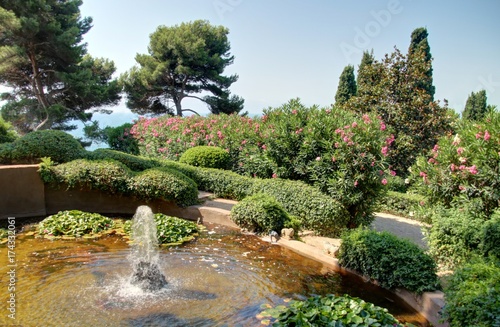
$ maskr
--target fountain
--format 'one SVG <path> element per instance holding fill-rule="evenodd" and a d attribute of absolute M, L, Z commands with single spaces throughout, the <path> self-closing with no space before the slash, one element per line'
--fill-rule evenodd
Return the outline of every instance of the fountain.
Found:
<path fill-rule="evenodd" d="M 132 244 L 132 250 L 129 256 L 129 260 L 133 268 L 133 273 L 131 277 L 130 283 L 137 286 L 146 291 L 153 292 L 164 288 L 167 284 L 165 277 L 160 271 L 158 243 L 157 236 L 157 230 L 153 212 L 148 206 L 143 205 L 138 207 L 132 221 L 132 230 L 131 234 Z"/>

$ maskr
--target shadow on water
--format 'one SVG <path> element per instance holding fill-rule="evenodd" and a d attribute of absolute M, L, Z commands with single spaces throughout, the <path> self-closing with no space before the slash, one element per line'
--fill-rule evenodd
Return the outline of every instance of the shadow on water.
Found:
<path fill-rule="evenodd" d="M 211 319 L 203 318 L 183 319 L 176 316 L 172 314 L 166 313 L 162 313 L 158 314 L 153 314 L 134 318 L 123 321 L 120 325 L 120 327 L 142 327 L 144 326 L 153 327 L 200 327 L 217 326 L 216 322 Z"/>

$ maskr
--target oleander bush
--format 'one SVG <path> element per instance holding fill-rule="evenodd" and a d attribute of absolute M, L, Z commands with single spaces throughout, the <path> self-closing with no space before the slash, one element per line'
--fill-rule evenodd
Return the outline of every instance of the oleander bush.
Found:
<path fill-rule="evenodd" d="M 441 138 L 427 157 L 419 157 L 416 164 L 411 168 L 411 178 L 421 194 L 425 195 L 432 203 L 440 203 L 448 207 L 452 206 L 453 202 L 460 201 L 471 201 L 479 198 L 482 210 L 488 217 L 500 205 L 500 162 L 499 158 L 500 148 L 500 112 L 492 111 L 480 122 L 462 119 L 458 124 L 455 135 L 448 135 Z"/>
<path fill-rule="evenodd" d="M 342 238 L 342 242 L 339 252 L 339 263 L 346 268 L 355 270 L 366 276 L 379 282 L 381 286 L 388 289 L 403 288 L 419 294 L 426 291 L 433 291 L 440 288 L 439 282 L 436 272 L 437 268 L 434 260 L 416 245 L 405 239 L 401 239 L 387 232 L 380 232 L 359 228 L 345 233 Z"/>
<path fill-rule="evenodd" d="M 166 215 L 161 213 L 156 213 L 154 216 L 154 220 L 156 224 L 158 243 L 161 245 L 177 245 L 193 239 L 198 232 L 198 227 L 196 223 L 183 219 Z M 131 230 L 132 220 L 127 220 L 124 224 L 123 228 L 126 234 L 131 235 Z"/>
<path fill-rule="evenodd" d="M 161 199 L 173 201 L 179 206 L 184 207 L 198 203 L 198 189 L 196 183 L 191 179 L 177 170 L 166 168 L 152 168 L 136 174 L 128 180 L 128 188 L 136 197 L 148 200 Z"/>
<path fill-rule="evenodd" d="M 358 298 L 347 295 L 339 296 L 330 294 L 325 296 L 314 296 L 302 301 L 292 300 L 288 306 L 281 305 L 274 307 L 263 305 L 264 310 L 259 316 L 263 325 L 271 325 L 275 327 L 300 326 L 330 326 L 355 327 L 359 326 L 374 327 L 384 326 L 399 327 L 405 326 L 399 323 L 397 319 L 389 313 L 387 309 L 382 308 Z"/>
<path fill-rule="evenodd" d="M 245 198 L 234 206 L 231 211 L 231 219 L 241 227 L 253 232 L 262 233 L 268 233 L 271 231 L 276 231 L 279 233 L 287 224 L 291 220 L 288 214 L 274 198 L 268 195 L 261 193 L 259 193 Z"/>
<path fill-rule="evenodd" d="M 25 164 L 39 163 L 43 157 L 50 157 L 54 162 L 63 163 L 84 157 L 85 151 L 78 140 L 69 134 L 62 131 L 54 130 L 42 130 L 29 133 L 18 139 L 12 142 L 10 157 L 12 163 Z"/>
<path fill-rule="evenodd" d="M 480 244 L 481 251 L 484 256 L 493 256 L 500 259 L 500 210 L 496 210 L 493 216 L 482 226 L 481 245 Z"/>
<path fill-rule="evenodd" d="M 449 280 L 447 285 L 444 291 L 446 304 L 444 308 L 444 316 L 448 321 L 451 327 L 481 327 L 500 326 L 500 262 L 479 260 L 464 265 L 456 270 Z"/>
<path fill-rule="evenodd" d="M 388 191 L 383 197 L 379 198 L 377 205 L 377 210 L 405 217 L 411 219 L 427 223 L 431 223 L 431 213 L 428 201 L 424 196 L 418 194 L 404 193 L 392 191 Z"/>
<path fill-rule="evenodd" d="M 96 213 L 90 213 L 77 210 L 70 210 L 68 211 L 61 211 L 42 220 L 38 225 L 37 231 L 39 235 L 48 236 L 63 236 L 80 237 L 87 235 L 97 234 L 108 229 L 113 228 L 114 224 L 113 220 L 109 218 Z"/>
<path fill-rule="evenodd" d="M 314 187 L 299 181 L 293 181 L 281 179 L 254 179 L 252 190 L 252 194 L 260 193 L 264 193 L 275 198 L 289 214 L 295 216 L 300 222 L 303 229 L 311 229 L 324 236 L 339 236 L 342 231 L 346 228 L 349 220 L 349 215 L 345 208 L 336 200 L 324 194 Z"/>
<path fill-rule="evenodd" d="M 228 169 L 230 166 L 230 156 L 228 152 L 221 148 L 212 146 L 198 146 L 191 148 L 187 149 L 180 157 L 179 162 L 188 164 L 194 166 L 209 168 L 224 169 Z"/>

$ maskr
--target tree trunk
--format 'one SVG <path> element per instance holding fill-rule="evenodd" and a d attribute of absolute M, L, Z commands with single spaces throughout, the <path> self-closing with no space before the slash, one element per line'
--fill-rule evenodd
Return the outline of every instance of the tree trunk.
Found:
<path fill-rule="evenodd" d="M 181 99 L 177 98 L 179 97 L 175 97 L 173 98 L 176 109 L 176 115 L 182 118 L 183 114 L 181 103 Z"/>
<path fill-rule="evenodd" d="M 49 116 L 48 109 L 50 106 L 44 91 L 44 87 L 40 77 L 40 73 L 38 65 L 34 51 L 30 51 L 29 56 L 30 61 L 32 65 L 33 77 L 33 86 L 35 94 L 38 100 L 39 104 L 45 112 L 46 118 L 41 121 L 35 128 L 34 131 L 41 129 L 47 124 L 49 120 Z"/>

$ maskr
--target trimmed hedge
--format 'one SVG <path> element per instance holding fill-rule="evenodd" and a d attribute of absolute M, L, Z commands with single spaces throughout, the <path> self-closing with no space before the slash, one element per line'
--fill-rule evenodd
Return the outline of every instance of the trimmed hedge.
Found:
<path fill-rule="evenodd" d="M 49 163 L 43 163 L 40 169 L 40 173 L 45 183 L 63 183 L 69 188 L 86 187 L 103 191 L 127 195 L 132 195 L 146 199 L 163 199 L 168 201 L 172 201 L 181 206 L 186 206 L 198 203 L 197 195 L 198 193 L 196 183 L 180 172 L 175 170 L 164 168 L 153 168 L 140 173 L 134 173 L 128 167 L 121 163 L 113 160 L 95 161 L 80 159 L 64 164 L 54 166 Z"/>
<path fill-rule="evenodd" d="M 240 226 L 246 228 L 250 231 L 260 233 L 268 233 L 271 231 L 277 231 L 279 234 L 281 230 L 290 220 L 290 218 L 279 203 L 272 197 L 263 193 L 259 193 L 248 197 L 239 202 L 231 210 L 231 219 Z"/>
<path fill-rule="evenodd" d="M 438 278 L 436 274 L 436 265 L 432 258 L 416 245 L 407 240 L 399 238 L 387 232 L 377 232 L 372 230 L 362 229 L 356 229 L 344 234 L 342 238 L 342 243 L 339 250 L 339 263 L 346 268 L 355 270 L 366 276 L 378 281 L 382 287 L 390 289 L 399 288 L 404 288 L 412 292 L 421 293 L 427 291 L 434 291 L 440 287 Z"/>
<path fill-rule="evenodd" d="M 480 261 L 466 265 L 456 270 L 450 279 L 445 291 L 445 296 L 446 304 L 444 308 L 444 315 L 452 327 L 472 326 L 479 327 L 500 326 L 500 268 L 499 263 L 487 262 Z"/>
<path fill-rule="evenodd" d="M 0 158 L 0 162 L 8 163 L 27 164 L 39 163 L 43 157 L 50 157 L 54 162 L 63 163 L 84 157 L 85 151 L 77 139 L 69 134 L 58 130 L 42 130 L 29 133 L 13 142 L 10 155 L 4 152 Z"/>
<path fill-rule="evenodd" d="M 377 210 L 401 216 L 426 223 L 431 223 L 431 218 L 429 212 L 426 210 L 427 200 L 423 195 L 404 193 L 392 191 L 388 191 L 386 195 L 378 199 Z"/>
<path fill-rule="evenodd" d="M 252 194 L 261 193 L 267 194 L 275 198 L 289 214 L 297 217 L 301 223 L 302 228 L 307 229 L 311 229 L 325 236 L 338 236 L 347 226 L 349 219 L 349 215 L 345 208 L 337 201 L 326 195 L 314 187 L 299 181 L 293 181 L 281 179 L 254 179 Z"/>
<path fill-rule="evenodd" d="M 221 148 L 212 146 L 198 146 L 191 148 L 187 149 L 182 155 L 179 160 L 179 162 L 188 164 L 194 166 L 209 168 L 228 169 L 230 165 L 230 157 L 229 153 Z"/>
<path fill-rule="evenodd" d="M 90 160 L 99 160 L 112 159 L 121 162 L 129 168 L 134 171 L 141 171 L 159 166 L 159 163 L 155 160 L 149 159 L 134 155 L 114 150 L 108 149 L 97 149 L 93 151 L 86 154 L 86 158 Z"/>

